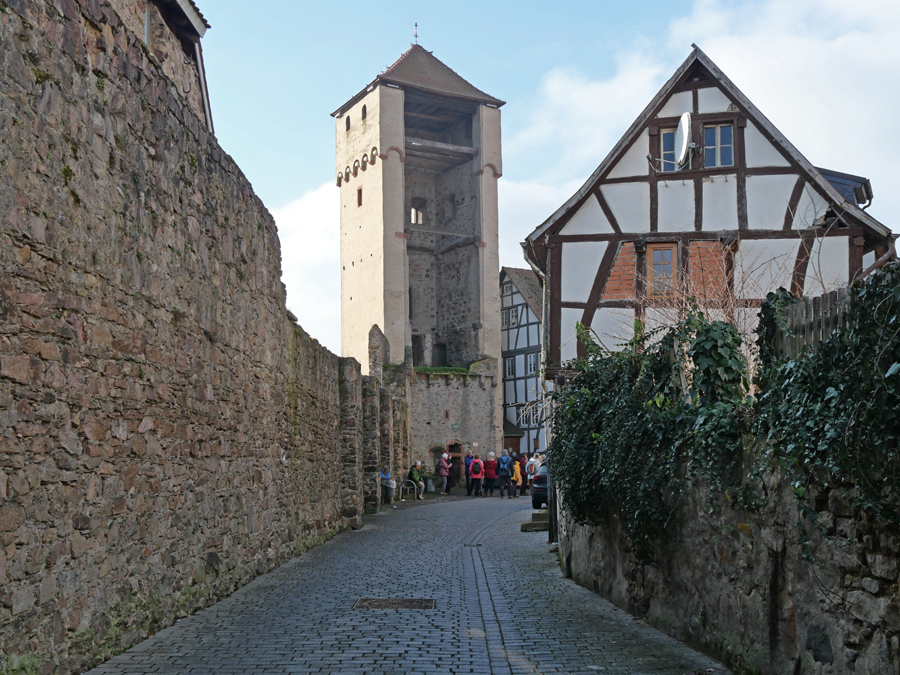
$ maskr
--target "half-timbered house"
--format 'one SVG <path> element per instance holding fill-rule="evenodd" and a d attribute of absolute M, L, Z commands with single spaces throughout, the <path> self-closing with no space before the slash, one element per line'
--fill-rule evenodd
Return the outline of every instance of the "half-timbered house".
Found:
<path fill-rule="evenodd" d="M 893 238 L 889 229 L 863 211 L 873 195 L 867 179 L 814 167 L 698 47 L 692 53 L 657 94 L 578 192 L 529 235 L 524 245 L 526 257 L 548 278 L 549 327 L 548 365 L 558 365 L 584 353 L 574 338 L 577 321 L 592 329 L 609 348 L 633 335 L 636 318 L 652 327 L 668 321 L 680 299 L 691 297 L 716 316 L 751 325 L 766 293 L 783 286 L 799 294 L 814 295 L 846 285 L 877 261 L 893 254 Z"/>
<path fill-rule="evenodd" d="M 503 390 L 503 403 L 505 412 L 503 448 L 525 452 L 546 451 L 546 439 L 543 430 L 543 393 L 541 373 L 542 327 L 542 287 L 536 274 L 531 270 L 503 267 L 500 276 L 501 316 L 501 359 Z"/>

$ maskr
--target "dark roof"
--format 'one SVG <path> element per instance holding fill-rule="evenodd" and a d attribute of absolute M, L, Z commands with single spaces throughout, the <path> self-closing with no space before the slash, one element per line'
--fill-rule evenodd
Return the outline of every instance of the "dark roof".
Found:
<path fill-rule="evenodd" d="M 417 43 L 403 54 L 399 59 L 375 79 L 401 85 L 407 85 L 435 93 L 464 98 L 495 106 L 502 106 L 504 102 L 491 96 L 475 87 Z"/>
<path fill-rule="evenodd" d="M 542 320 L 542 309 L 543 305 L 542 296 L 542 285 L 536 274 L 531 269 L 526 269 L 503 267 L 502 270 L 522 295 L 533 313 L 537 316 L 539 321 Z"/>
<path fill-rule="evenodd" d="M 870 182 L 867 178 L 835 171 L 818 167 L 816 167 L 821 174 L 845 199 L 854 204 L 864 204 L 868 199 L 859 200 L 854 192 L 854 188 L 865 190 L 865 186 Z M 869 185 L 868 190 L 871 195 L 871 186 Z"/>
<path fill-rule="evenodd" d="M 206 29 L 212 28 L 201 12 L 194 0 L 186 0 L 196 14 Z M 182 14 L 186 15 L 183 5 L 177 0 L 163 0 L 163 3 L 169 8 Z M 189 23 L 190 21 L 190 17 L 188 17 Z"/>
<path fill-rule="evenodd" d="M 376 83 L 387 83 L 405 87 L 411 87 L 428 92 L 467 100 L 500 108 L 505 102 L 490 95 L 475 87 L 421 46 L 415 43 L 400 58 L 375 78 L 373 82 L 335 111 L 331 116 L 336 116 L 347 110 L 366 92 Z"/>
<path fill-rule="evenodd" d="M 508 420 L 509 419 L 504 418 L 503 429 L 503 437 L 523 437 L 524 433 L 518 426 Z"/>
<path fill-rule="evenodd" d="M 196 12 L 207 29 L 212 28 L 208 22 L 200 11 L 194 0 L 189 0 L 191 5 Z"/>

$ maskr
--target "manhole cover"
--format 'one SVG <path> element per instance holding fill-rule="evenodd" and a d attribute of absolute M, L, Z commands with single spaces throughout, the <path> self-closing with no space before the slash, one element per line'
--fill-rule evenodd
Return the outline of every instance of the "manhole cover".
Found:
<path fill-rule="evenodd" d="M 435 609 L 435 599 L 384 598 L 359 598 L 353 606 L 353 609 Z"/>

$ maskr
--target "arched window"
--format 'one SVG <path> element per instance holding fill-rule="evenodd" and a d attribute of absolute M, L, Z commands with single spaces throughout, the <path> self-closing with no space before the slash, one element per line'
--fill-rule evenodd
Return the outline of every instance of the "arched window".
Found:
<path fill-rule="evenodd" d="M 361 113 L 361 119 L 366 121 L 367 117 L 367 109 L 366 105 L 363 105 Z"/>
<path fill-rule="evenodd" d="M 347 115 L 345 123 L 346 131 L 349 131 L 350 129 L 350 124 L 351 124 L 349 115 Z"/>

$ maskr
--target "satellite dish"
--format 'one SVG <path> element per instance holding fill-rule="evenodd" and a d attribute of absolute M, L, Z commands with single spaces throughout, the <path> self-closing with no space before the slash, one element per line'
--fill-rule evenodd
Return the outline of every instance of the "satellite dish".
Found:
<path fill-rule="evenodd" d="M 692 146 L 691 137 L 691 115 L 688 111 L 682 114 L 675 135 L 675 145 L 676 161 L 679 166 L 683 166 L 689 162 L 689 154 Z"/>

